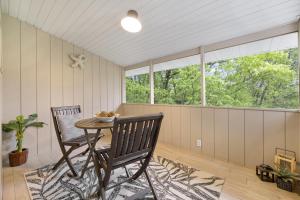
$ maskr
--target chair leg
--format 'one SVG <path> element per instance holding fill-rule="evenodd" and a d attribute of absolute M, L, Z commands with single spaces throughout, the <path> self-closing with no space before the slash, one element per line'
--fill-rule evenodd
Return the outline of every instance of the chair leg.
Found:
<path fill-rule="evenodd" d="M 84 174 L 87 169 L 89 164 L 92 157 L 92 153 L 90 152 L 89 152 L 88 156 L 84 165 L 81 171 L 81 178 L 83 178 Z"/>
<path fill-rule="evenodd" d="M 101 188 L 101 196 L 102 200 L 106 200 L 106 197 L 104 188 Z"/>
<path fill-rule="evenodd" d="M 64 147 L 62 148 L 63 158 L 67 163 L 72 173 L 75 177 L 78 176 L 78 175 L 72 164 L 71 160 L 69 158 L 70 153 L 75 149 L 77 148 L 73 146 L 67 151 L 66 151 Z M 56 168 L 58 166 L 57 164 Z"/>
<path fill-rule="evenodd" d="M 140 169 L 132 176 L 132 179 L 135 180 L 145 171 L 146 171 L 146 169 L 149 163 L 150 159 L 146 159 L 146 160 L 143 161 L 145 162 L 140 161 L 141 165 Z"/>
<path fill-rule="evenodd" d="M 72 147 L 64 154 L 63 155 L 59 161 L 58 161 L 52 169 L 52 170 L 56 170 L 65 160 L 66 157 L 70 155 L 70 153 L 74 150 Z"/>
<path fill-rule="evenodd" d="M 85 153 L 88 153 L 90 149 L 89 146 L 85 151 L 80 154 L 83 156 L 87 154 Z M 101 134 L 97 140 L 97 142 L 104 136 L 102 135 Z"/>
<path fill-rule="evenodd" d="M 157 196 L 152 184 L 148 174 L 147 170 L 145 170 L 144 173 L 148 182 L 152 192 L 155 200 L 157 200 Z"/>
<path fill-rule="evenodd" d="M 55 165 L 52 169 L 52 170 L 56 170 L 63 162 L 64 160 L 65 162 L 65 159 L 63 155 L 60 159 Z"/>
<path fill-rule="evenodd" d="M 87 151 L 88 153 L 90 148 L 88 147 L 85 151 L 81 153 L 82 156 L 86 155 Z"/>
<path fill-rule="evenodd" d="M 129 173 L 127 168 L 126 167 L 125 165 L 124 168 L 127 176 L 128 179 L 129 177 Z"/>
<path fill-rule="evenodd" d="M 101 200 L 106 200 L 105 191 L 103 188 L 99 188 L 98 192 L 97 193 L 98 197 L 101 197 Z"/>
<path fill-rule="evenodd" d="M 94 163 L 95 169 L 98 179 L 99 189 L 97 193 L 100 198 L 101 196 L 101 200 L 106 200 L 105 194 L 105 190 L 103 184 L 104 184 L 103 181 L 102 177 L 101 168 L 98 162 L 98 161 L 95 160 Z"/>
<path fill-rule="evenodd" d="M 150 158 L 147 159 L 143 161 L 145 162 L 140 161 L 141 165 L 141 168 L 132 176 L 132 180 L 136 180 L 142 173 L 144 173 L 148 182 L 152 192 L 155 200 L 157 200 L 157 196 L 154 189 L 148 174 L 147 169 L 148 163 L 149 165 Z"/>
<path fill-rule="evenodd" d="M 68 165 L 71 171 L 76 178 L 78 175 L 78 174 L 74 168 L 72 163 L 70 159 L 68 158 L 70 157 L 67 157 L 65 158 Z"/>

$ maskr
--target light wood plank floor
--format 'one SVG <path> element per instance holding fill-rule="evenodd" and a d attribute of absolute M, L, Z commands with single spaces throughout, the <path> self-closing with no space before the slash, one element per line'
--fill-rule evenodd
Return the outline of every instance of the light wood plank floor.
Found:
<path fill-rule="evenodd" d="M 213 174 L 217 176 L 225 178 L 225 184 L 223 188 L 222 194 L 220 199 L 225 200 L 237 199 L 270 200 L 285 200 L 300 199 L 299 195 L 278 189 L 275 184 L 261 182 L 256 176 L 254 170 L 245 168 L 225 162 L 211 159 L 198 153 L 194 153 L 168 145 L 164 144 L 158 144 L 155 153 L 164 157 L 189 165 L 193 167 Z M 22 166 L 13 168 L 7 167 L 3 167 L 3 200 L 25 200 L 30 199 L 23 176 L 24 172 L 57 161 L 59 155 L 53 155 L 51 156 L 44 156 L 37 159 L 32 159 L 28 161 L 28 163 Z M 103 142 L 106 143 L 110 140 L 106 138 Z"/>

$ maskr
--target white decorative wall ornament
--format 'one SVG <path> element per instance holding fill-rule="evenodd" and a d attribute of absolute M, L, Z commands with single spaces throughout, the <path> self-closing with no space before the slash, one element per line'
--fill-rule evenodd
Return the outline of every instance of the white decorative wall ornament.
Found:
<path fill-rule="evenodd" d="M 81 69 L 84 69 L 84 65 L 87 60 L 86 56 L 82 54 L 81 54 L 77 56 L 73 55 L 70 55 L 70 57 L 73 61 L 73 63 L 71 65 L 72 68 L 76 68 L 77 67 Z"/>

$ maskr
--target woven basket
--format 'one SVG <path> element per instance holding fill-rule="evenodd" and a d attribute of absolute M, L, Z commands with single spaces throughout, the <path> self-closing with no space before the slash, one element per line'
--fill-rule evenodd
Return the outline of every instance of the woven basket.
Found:
<path fill-rule="evenodd" d="M 278 177 L 277 177 L 276 181 L 277 185 L 278 188 L 291 192 L 293 191 L 293 183 L 289 181 L 287 181 L 287 182 L 282 179 Z"/>

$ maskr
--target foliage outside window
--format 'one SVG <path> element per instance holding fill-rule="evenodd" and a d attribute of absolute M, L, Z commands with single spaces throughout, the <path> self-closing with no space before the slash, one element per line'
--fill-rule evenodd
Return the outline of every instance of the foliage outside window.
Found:
<path fill-rule="evenodd" d="M 299 108 L 298 51 L 298 33 L 293 33 L 285 35 L 276 37 L 219 50 L 212 52 L 205 53 L 205 69 L 206 101 L 208 106 L 252 107 L 265 108 Z M 154 75 L 154 104 L 168 104 L 201 105 L 201 89 L 200 80 L 201 76 L 200 67 L 200 55 L 193 56 L 157 64 L 153 65 Z M 141 71 L 127 73 L 126 78 L 126 97 L 128 103 L 150 103 L 149 67 L 138 69 Z"/>
<path fill-rule="evenodd" d="M 207 105 L 219 106 L 252 107 L 275 108 L 298 108 L 299 103 L 298 78 L 298 48 L 290 48 L 286 49 L 238 57 L 230 59 L 226 59 L 212 62 L 206 64 L 206 93 Z"/>
<path fill-rule="evenodd" d="M 139 69 L 126 71 L 126 99 L 127 103 L 149 103 L 150 101 L 150 94 L 149 75 L 149 67 L 144 67 Z"/>
<path fill-rule="evenodd" d="M 159 64 L 154 66 L 154 102 L 157 104 L 182 104 L 187 105 L 200 104 L 200 93 L 201 95 L 200 86 L 200 76 L 199 55 L 195 55 L 197 56 L 193 56 L 164 63 Z"/>

